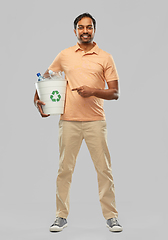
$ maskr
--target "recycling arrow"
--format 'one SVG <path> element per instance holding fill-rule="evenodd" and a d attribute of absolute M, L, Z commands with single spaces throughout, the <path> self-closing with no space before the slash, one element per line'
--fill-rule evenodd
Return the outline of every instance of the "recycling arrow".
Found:
<path fill-rule="evenodd" d="M 59 91 L 56 90 L 55 92 L 54 90 L 50 96 L 50 99 L 54 102 L 59 102 L 61 98 L 61 96 L 59 92 Z"/>

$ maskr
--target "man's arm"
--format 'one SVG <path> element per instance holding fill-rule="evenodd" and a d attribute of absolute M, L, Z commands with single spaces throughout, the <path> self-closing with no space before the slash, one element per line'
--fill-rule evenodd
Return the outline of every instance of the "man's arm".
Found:
<path fill-rule="evenodd" d="M 110 81 L 106 84 L 108 84 L 108 89 L 101 89 L 91 88 L 85 85 L 77 88 L 72 89 L 72 91 L 77 91 L 80 96 L 85 97 L 95 96 L 96 97 L 108 100 L 117 100 L 119 97 L 119 91 L 118 80 L 112 80 L 114 81 Z"/>
<path fill-rule="evenodd" d="M 42 109 L 42 105 L 45 105 L 45 103 L 41 101 L 40 101 L 37 91 L 37 89 L 34 96 L 34 103 L 37 108 L 39 111 L 42 117 L 47 117 L 51 115 L 47 114 L 44 114 Z M 48 68 L 47 70 L 44 74 L 43 76 L 45 77 L 49 77 Z"/>

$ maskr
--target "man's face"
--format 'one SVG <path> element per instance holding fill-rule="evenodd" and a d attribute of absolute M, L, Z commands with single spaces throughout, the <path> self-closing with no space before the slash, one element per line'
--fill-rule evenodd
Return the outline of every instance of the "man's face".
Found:
<path fill-rule="evenodd" d="M 79 43 L 84 44 L 90 43 L 93 42 L 94 34 L 95 36 L 95 31 L 93 23 L 91 18 L 86 17 L 84 18 L 83 18 L 79 21 L 77 25 L 76 30 L 74 30 L 76 37 L 77 35 L 78 41 Z"/>

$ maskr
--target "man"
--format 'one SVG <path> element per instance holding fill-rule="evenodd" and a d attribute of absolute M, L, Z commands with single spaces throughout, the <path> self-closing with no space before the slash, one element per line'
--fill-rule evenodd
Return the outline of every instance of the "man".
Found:
<path fill-rule="evenodd" d="M 116 209 L 115 196 L 115 192 L 111 167 L 111 160 L 107 145 L 105 116 L 103 108 L 103 103 L 104 99 L 109 100 L 117 100 L 119 96 L 118 81 L 118 74 L 112 56 L 99 48 L 93 40 L 96 28 L 96 21 L 90 14 L 84 13 L 77 17 L 74 22 L 74 32 L 79 42 L 74 46 L 66 49 L 60 52 L 45 73 L 44 78 L 49 76 L 48 71 L 64 71 L 67 81 L 66 99 L 65 104 L 64 114 L 61 115 L 59 125 L 59 146 L 60 154 L 59 167 L 57 179 L 56 202 L 56 219 L 50 228 L 50 231 L 60 231 L 67 226 L 67 217 L 69 213 L 69 201 L 70 187 L 77 156 L 83 139 L 85 140 L 95 167 L 97 172 L 99 192 L 99 199 L 101 204 L 103 215 L 107 221 L 106 223 L 110 231 L 122 231 L 122 227 L 118 222 L 118 213 Z M 49 115 L 43 113 L 42 107 L 45 103 L 41 102 L 36 90 L 34 101 L 42 117 L 48 117 Z M 105 90 L 105 80 L 109 88 Z"/>

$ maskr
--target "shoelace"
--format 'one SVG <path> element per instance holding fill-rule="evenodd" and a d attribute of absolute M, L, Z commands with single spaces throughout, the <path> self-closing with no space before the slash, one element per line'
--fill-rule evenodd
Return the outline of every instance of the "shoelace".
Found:
<path fill-rule="evenodd" d="M 114 225 L 118 225 L 118 222 L 116 218 L 112 218 L 111 221 L 112 224 Z"/>
<path fill-rule="evenodd" d="M 55 219 L 54 224 L 60 224 L 59 220 L 61 219 L 57 217 L 56 216 L 56 221 Z"/>

